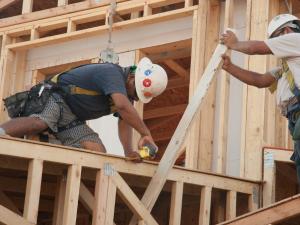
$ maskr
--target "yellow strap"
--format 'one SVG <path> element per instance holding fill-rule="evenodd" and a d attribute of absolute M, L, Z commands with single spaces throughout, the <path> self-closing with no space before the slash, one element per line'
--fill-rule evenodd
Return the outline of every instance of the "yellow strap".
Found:
<path fill-rule="evenodd" d="M 277 80 L 268 88 L 271 93 L 273 93 L 277 88 L 277 81 L 283 76 L 285 76 L 288 82 L 290 91 L 293 93 L 295 87 L 295 83 L 294 80 L 293 75 L 289 68 L 286 60 L 281 60 L 282 67 L 275 75 Z"/>
<path fill-rule="evenodd" d="M 96 96 L 101 94 L 95 91 L 82 88 L 78 87 L 74 85 L 75 86 L 71 86 L 71 90 L 70 88 L 71 94 L 78 94 L 85 95 Z M 59 82 L 58 81 L 58 78 L 61 74 L 62 73 L 58 74 L 51 78 L 51 81 L 55 83 Z"/>

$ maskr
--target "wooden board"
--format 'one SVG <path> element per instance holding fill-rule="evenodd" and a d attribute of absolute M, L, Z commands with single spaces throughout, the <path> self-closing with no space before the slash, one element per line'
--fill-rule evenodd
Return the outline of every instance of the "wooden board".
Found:
<path fill-rule="evenodd" d="M 152 209 L 159 195 L 166 180 L 168 174 L 172 168 L 176 160 L 184 142 L 184 139 L 186 135 L 191 123 L 199 108 L 215 73 L 217 72 L 219 67 L 221 63 L 221 55 L 225 53 L 227 49 L 224 45 L 218 45 L 208 65 L 205 70 L 203 75 L 196 89 L 195 93 L 184 114 L 176 129 L 174 134 L 162 158 L 158 168 L 149 185 L 142 199 L 142 201 L 149 210 Z M 136 222 L 136 220 L 132 218 L 130 225 L 134 225 Z"/>

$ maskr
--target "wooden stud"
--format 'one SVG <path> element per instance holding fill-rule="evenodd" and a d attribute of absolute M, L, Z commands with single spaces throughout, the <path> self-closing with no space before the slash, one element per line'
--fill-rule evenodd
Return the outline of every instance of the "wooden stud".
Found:
<path fill-rule="evenodd" d="M 170 142 L 167 147 L 165 152 L 155 173 L 146 190 L 142 199 L 143 204 L 150 210 L 152 209 L 161 191 L 166 180 L 168 174 L 172 168 L 177 158 L 178 154 L 182 148 L 185 138 L 187 132 L 190 127 L 192 121 L 199 109 L 203 99 L 216 72 L 217 72 L 221 62 L 221 55 L 225 53 L 227 49 L 224 45 L 218 45 L 208 65 L 205 70 L 201 80 L 198 85 L 196 89 L 195 94 L 190 102 L 179 123 Z M 133 218 L 130 223 L 130 225 L 135 224 L 137 219 Z"/>
<path fill-rule="evenodd" d="M 246 132 L 245 137 L 247 137 L 245 140 L 245 177 L 252 179 L 260 179 L 261 177 L 262 167 L 261 163 L 257 164 L 256 162 L 261 161 L 262 157 L 261 150 L 264 142 L 263 138 L 264 122 L 265 100 L 265 92 L 269 90 L 256 89 L 256 87 L 248 86 L 247 101 L 247 109 L 246 114 L 247 118 L 245 130 Z M 268 12 L 269 2 L 267 1 L 251 0 L 252 9 L 262 9 L 260 10 L 252 10 L 251 19 L 251 29 L 250 40 L 262 40 L 266 38 L 266 28 L 268 24 Z M 267 56 L 249 56 L 249 70 L 256 72 L 263 73 L 266 71 Z"/>
<path fill-rule="evenodd" d="M 60 7 L 58 6 L 63 6 L 68 5 L 68 0 L 58 0 L 58 2 L 57 6 Z"/>
<path fill-rule="evenodd" d="M 203 105 L 205 105 L 202 110 L 200 114 L 199 132 L 199 136 L 197 137 L 199 144 L 198 149 L 198 153 L 194 156 L 197 160 L 196 168 L 203 171 L 211 171 L 213 166 L 213 156 L 214 148 L 213 144 L 215 144 L 214 140 L 215 120 L 216 99 L 217 79 L 214 79 L 204 99 Z M 220 20 L 221 6 L 220 1 L 208 0 L 207 17 L 207 25 L 205 39 L 205 59 L 204 64 L 207 65 L 218 43 L 220 25 L 219 27 Z M 217 26 L 211 26 L 211 24 L 215 24 Z"/>
<path fill-rule="evenodd" d="M 185 0 L 184 3 L 185 1 L 185 6 L 186 8 L 189 7 L 193 5 L 193 0 Z"/>
<path fill-rule="evenodd" d="M 108 225 L 115 225 L 113 221 L 114 217 L 115 203 L 116 198 L 116 194 L 117 188 L 114 182 L 113 181 L 112 177 L 113 176 L 109 177 L 108 191 L 107 193 L 109 197 L 107 200 L 106 211 L 106 217 L 105 224 Z"/>
<path fill-rule="evenodd" d="M 66 193 L 64 205 L 63 221 L 62 225 L 75 225 L 76 223 L 77 211 L 79 195 L 80 184 L 81 174 L 81 165 L 70 165 L 68 169 L 67 180 L 66 189 Z"/>
<path fill-rule="evenodd" d="M 172 185 L 171 203 L 170 212 L 170 216 L 169 225 L 180 225 L 181 223 L 181 215 L 182 207 L 183 189 L 184 185 L 183 182 L 174 182 Z"/>
<path fill-rule="evenodd" d="M 206 187 L 202 187 L 201 192 L 200 206 L 199 219 L 199 225 L 209 225 L 210 219 L 211 201 L 211 199 L 212 187 L 210 187 L 204 186 Z"/>
<path fill-rule="evenodd" d="M 193 20 L 193 27 L 192 46 L 191 65 L 190 74 L 189 97 L 189 103 L 196 90 L 196 86 L 200 79 L 201 75 L 204 70 L 205 48 L 205 37 L 207 21 L 208 1 L 202 0 L 199 3 L 198 10 L 194 11 Z M 188 135 L 187 137 L 186 154 L 186 167 L 196 169 L 198 164 L 199 143 L 200 123 L 200 111 L 195 116 Z"/>
<path fill-rule="evenodd" d="M 29 164 L 27 182 L 24 209 L 24 214 L 23 212 L 24 218 L 33 223 L 37 223 L 37 219 L 39 208 L 39 202 L 41 186 L 42 178 L 43 164 L 43 160 L 35 159 L 34 159 L 29 162 Z"/>
<path fill-rule="evenodd" d="M 105 224 L 106 216 L 106 204 L 108 196 L 109 181 L 109 177 L 105 175 L 104 170 L 103 168 L 102 170 L 97 172 L 96 179 L 95 196 L 95 200 L 93 210 L 93 216 L 92 225 L 100 225 Z"/>
<path fill-rule="evenodd" d="M 152 9 L 147 2 L 148 1 L 145 1 L 144 10 L 143 16 L 145 17 L 148 16 L 152 15 Z"/>
<path fill-rule="evenodd" d="M 12 86 L 10 92 L 13 93 L 19 92 L 24 90 L 25 79 L 26 61 L 27 55 L 27 51 L 19 51 L 17 52 L 16 53 L 14 75 L 13 85 Z"/>
<path fill-rule="evenodd" d="M 276 157 L 274 152 L 266 150 L 265 150 L 263 154 L 264 154 L 264 165 L 263 169 L 264 169 L 263 177 L 263 181 L 265 182 L 263 186 L 263 206 L 267 206 L 274 203 L 275 202 L 276 182 L 275 184 L 276 178 L 276 172 L 275 157 Z"/>
<path fill-rule="evenodd" d="M 67 27 L 67 33 L 73 32 L 76 31 L 76 23 L 70 19 L 69 19 Z"/>
<path fill-rule="evenodd" d="M 22 14 L 28 13 L 32 12 L 33 4 L 33 0 L 23 0 L 22 10 Z"/>
<path fill-rule="evenodd" d="M 226 170 L 227 147 L 227 143 L 228 133 L 227 135 L 228 127 L 228 116 L 229 94 L 229 88 L 230 78 L 226 71 L 222 70 L 219 79 L 219 90 L 220 88 L 219 94 L 217 97 L 219 100 L 218 108 L 219 107 L 218 115 L 217 115 L 219 123 L 219 128 L 215 132 L 216 138 L 215 145 L 216 143 L 217 159 L 217 172 L 225 174 Z M 225 13 L 224 26 L 224 30 L 233 26 L 234 4 L 234 0 L 226 0 L 225 5 Z"/>
<path fill-rule="evenodd" d="M 37 30 L 34 26 L 31 30 L 30 40 L 35 40 L 40 38 L 39 32 L 38 29 Z"/>
<path fill-rule="evenodd" d="M 141 13 L 137 12 L 133 12 L 132 14 L 131 12 L 131 17 L 129 18 L 134 19 L 139 18 L 139 14 Z"/>
<path fill-rule="evenodd" d="M 5 224 L 13 224 L 32 225 L 36 225 L 36 223 L 32 223 L 28 221 L 22 217 L 6 208 L 1 205 L 0 206 L 0 222 L 3 222 Z"/>
<path fill-rule="evenodd" d="M 232 219 L 236 217 L 237 197 L 237 192 L 231 191 L 227 191 L 226 198 L 226 220 Z"/>
<path fill-rule="evenodd" d="M 59 176 L 57 179 L 57 187 L 56 191 L 54 207 L 53 216 L 52 225 L 62 225 L 63 212 L 64 206 L 64 202 L 66 194 L 66 176 L 62 175 L 64 176 Z"/>

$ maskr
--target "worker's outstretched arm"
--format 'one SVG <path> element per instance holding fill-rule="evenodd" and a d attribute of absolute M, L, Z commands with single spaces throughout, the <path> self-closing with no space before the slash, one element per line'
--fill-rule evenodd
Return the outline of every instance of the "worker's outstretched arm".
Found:
<path fill-rule="evenodd" d="M 228 56 L 224 54 L 222 57 L 224 61 L 222 66 L 222 70 L 223 69 L 241 81 L 249 85 L 255 86 L 259 88 L 263 88 L 271 86 L 272 83 L 276 81 L 275 77 L 273 76 L 269 73 L 262 74 L 243 69 L 233 64 Z"/>
<path fill-rule="evenodd" d="M 230 49 L 240 52 L 250 55 L 260 55 L 273 54 L 269 47 L 267 45 L 264 41 L 239 41 L 235 34 L 231 31 L 227 30 L 226 33 L 222 34 L 221 38 L 220 39 L 221 43 L 225 45 Z"/>
<path fill-rule="evenodd" d="M 120 93 L 113 93 L 111 96 L 116 107 L 123 120 L 129 125 L 136 130 L 138 131 L 141 136 L 141 138 L 138 144 L 138 148 L 143 148 L 141 147 L 148 143 L 152 144 L 156 146 L 156 145 L 153 140 L 150 132 L 142 120 L 139 116 L 136 110 L 126 96 Z"/>

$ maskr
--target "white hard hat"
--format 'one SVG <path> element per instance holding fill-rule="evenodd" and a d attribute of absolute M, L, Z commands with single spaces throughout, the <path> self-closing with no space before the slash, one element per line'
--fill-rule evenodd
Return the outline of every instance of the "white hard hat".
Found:
<path fill-rule="evenodd" d="M 168 81 L 167 73 L 166 72 L 160 65 L 154 64 L 153 64 L 149 58 L 144 57 L 140 61 L 137 66 L 137 68 L 135 74 L 135 81 L 136 91 L 139 98 L 143 103 L 147 103 L 151 101 L 153 97 L 155 97 L 161 94 L 166 88 Z"/>
<path fill-rule="evenodd" d="M 290 14 L 281 14 L 271 19 L 273 20 L 269 23 L 268 30 L 268 37 L 271 37 L 275 31 L 285 26 L 282 26 L 289 22 L 295 22 L 299 25 L 300 25 L 300 21 L 297 17 Z"/>

